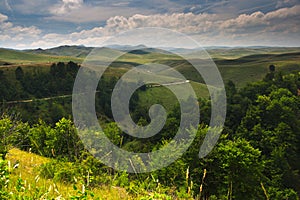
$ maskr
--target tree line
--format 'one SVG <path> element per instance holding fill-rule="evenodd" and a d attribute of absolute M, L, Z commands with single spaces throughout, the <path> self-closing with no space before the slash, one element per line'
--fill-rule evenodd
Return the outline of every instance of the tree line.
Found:
<path fill-rule="evenodd" d="M 37 154 L 57 159 L 59 163 L 51 163 L 45 168 L 54 168 L 58 165 L 63 166 L 65 160 L 72 162 L 78 171 L 74 172 L 62 167 L 62 173 L 61 180 L 72 182 L 72 173 L 82 173 L 82 168 L 92 170 L 95 185 L 105 183 L 111 176 L 115 177 L 115 185 L 124 187 L 129 191 L 151 190 L 156 191 L 161 184 L 165 189 L 163 193 L 183 198 L 218 199 L 298 199 L 300 192 L 300 103 L 299 91 L 300 85 L 300 72 L 285 74 L 271 69 L 262 81 L 251 83 L 240 89 L 236 88 L 234 83 L 230 81 L 226 84 L 227 98 L 227 116 L 224 129 L 218 143 L 210 154 L 202 160 L 198 158 L 199 149 L 207 132 L 210 115 L 210 99 L 198 99 L 201 112 L 201 122 L 198 129 L 196 138 L 185 154 L 168 167 L 151 173 L 141 174 L 129 174 L 125 172 L 119 172 L 105 166 L 91 156 L 85 149 L 76 133 L 76 129 L 70 119 L 62 118 L 53 125 L 48 124 L 42 120 L 33 124 L 19 121 L 3 115 L 0 121 L 0 146 L 1 154 L 5 155 L 11 145 L 24 150 L 30 149 Z M 158 150 L 173 139 L 180 122 L 179 104 L 170 111 L 164 128 L 159 134 L 146 140 L 133 138 L 122 132 L 114 122 L 105 123 L 104 132 L 114 144 L 126 150 L 137 152 L 146 152 Z M 141 126 L 149 124 L 148 113 L 144 110 L 134 110 L 134 105 L 132 110 L 136 113 L 136 119 Z M 51 75 L 63 79 L 68 76 L 67 69 L 60 69 L 53 67 Z M 101 87 L 113 88 L 116 80 L 107 80 Z M 50 171 L 49 173 L 44 171 L 44 176 L 53 178 L 58 175 Z M 63 70 L 64 75 L 56 74 L 55 70 Z M 109 88 L 108 90 L 105 102 L 109 102 Z M 21 80 L 27 76 L 18 72 Z M 141 166 L 146 163 L 136 158 Z M 100 106 L 104 110 L 109 104 L 105 104 Z M 66 91 L 62 89 L 58 94 Z"/>

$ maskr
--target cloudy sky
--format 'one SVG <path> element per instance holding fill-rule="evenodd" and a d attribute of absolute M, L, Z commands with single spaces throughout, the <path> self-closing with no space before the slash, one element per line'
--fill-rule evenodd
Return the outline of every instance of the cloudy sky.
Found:
<path fill-rule="evenodd" d="M 300 0 L 183 0 L 61 0 L 0 0 L 0 47 L 24 49 L 25 48 L 46 48 L 61 45 L 76 45 L 95 46 L 115 34 L 132 29 L 144 27 L 161 27 L 175 30 L 193 37 L 203 46 L 300 46 Z"/>

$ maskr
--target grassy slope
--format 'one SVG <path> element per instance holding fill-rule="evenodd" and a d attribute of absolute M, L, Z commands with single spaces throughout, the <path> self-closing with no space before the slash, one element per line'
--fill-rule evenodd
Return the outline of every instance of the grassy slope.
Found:
<path fill-rule="evenodd" d="M 235 83 L 237 87 L 243 87 L 248 83 L 257 81 L 262 80 L 269 71 L 268 67 L 273 63 L 276 67 L 276 71 L 282 71 L 288 73 L 294 71 L 300 71 L 300 51 L 298 52 L 278 54 L 273 53 L 271 54 L 260 54 L 250 55 L 233 59 L 226 59 L 214 58 L 215 63 L 219 70 L 224 81 L 225 82 L 231 80 Z M 180 61 L 169 60 L 162 63 L 172 66 L 186 77 L 191 80 L 198 82 L 202 80 L 202 79 L 198 72 L 192 67 L 187 63 Z"/>
<path fill-rule="evenodd" d="M 142 107 L 149 107 L 154 104 L 160 103 L 165 106 L 166 110 L 170 110 L 178 103 L 177 99 L 170 90 L 164 87 L 157 87 L 153 88 L 148 88 L 145 92 L 141 92 L 139 96 L 140 97 L 139 102 Z M 208 98 L 209 94 L 206 86 L 203 84 L 195 82 L 190 83 L 194 90 L 198 98 L 202 97 L 203 98 Z M 183 94 L 185 90 L 181 90 L 181 94 Z M 181 86 L 176 86 L 174 87 L 179 87 L 178 90 L 179 88 L 179 91 Z"/>
<path fill-rule="evenodd" d="M 262 49 L 256 50 L 250 49 L 236 49 L 228 51 L 225 50 L 212 53 L 218 67 L 223 77 L 224 81 L 232 80 L 240 87 L 249 82 L 257 81 L 262 79 L 268 71 L 268 66 L 273 63 L 276 67 L 276 70 L 291 71 L 300 71 L 300 53 L 287 53 L 287 49 Z M 48 193 L 53 197 L 57 197 L 61 195 L 66 198 L 76 193 L 71 185 L 60 183 L 56 183 L 52 180 L 46 180 L 41 177 L 37 183 L 36 178 L 38 174 L 36 170 L 37 166 L 49 161 L 49 159 L 15 149 L 13 149 L 9 152 L 8 159 L 12 165 L 18 160 L 20 164 L 19 168 L 14 170 L 11 176 L 14 184 L 20 175 L 25 181 L 33 187 L 35 184 L 48 190 L 52 188 Z M 72 60 L 78 62 L 82 62 L 83 58 L 76 58 L 65 56 L 60 56 L 36 54 L 4 49 L 0 49 L 0 65 L 6 62 L 18 64 L 10 66 L 0 66 L 0 70 L 11 71 L 11 76 L 14 77 L 14 71 L 8 69 L 14 69 L 20 65 L 26 66 L 26 70 L 34 70 L 43 68 L 44 70 L 50 66 L 49 62 L 68 61 Z M 111 76 L 120 76 L 132 67 L 132 63 L 140 63 L 140 64 L 152 62 L 162 62 L 170 65 L 183 74 L 198 80 L 199 77 L 177 57 L 169 55 L 153 52 L 151 53 L 142 55 L 136 54 L 128 54 L 120 58 L 119 66 L 110 68 L 107 74 Z M 173 95 L 166 88 L 160 87 L 149 89 L 140 96 L 141 104 L 148 106 L 153 104 L 153 101 L 158 100 L 164 104 L 169 110 L 176 102 Z M 96 196 L 100 196 L 104 199 L 135 199 L 126 193 L 124 189 L 111 187 L 102 186 L 93 190 Z M 202 97 L 208 95 L 206 87 L 200 83 L 190 82 L 197 94 Z M 131 63 L 126 67 L 122 68 L 122 62 Z M 299 49 L 289 49 L 290 52 L 299 52 Z M 16 190 L 12 185 L 11 191 Z M 53 188 L 56 188 L 58 192 L 55 192 Z"/>
<path fill-rule="evenodd" d="M 60 197 L 67 199 L 71 196 L 76 195 L 76 191 L 73 190 L 73 185 L 69 184 L 65 184 L 60 182 L 55 182 L 51 179 L 46 179 L 39 177 L 37 169 L 41 164 L 46 163 L 50 161 L 50 159 L 16 149 L 11 149 L 7 157 L 10 163 L 11 169 L 15 163 L 19 162 L 19 167 L 12 170 L 11 176 L 11 180 L 10 191 L 14 193 L 16 192 L 15 184 L 20 176 L 24 181 L 28 190 L 25 195 L 32 194 L 34 194 L 36 186 L 45 191 L 45 197 L 48 199 Z M 99 186 L 99 187 L 92 189 L 96 197 L 100 197 L 102 199 L 135 199 L 126 193 L 125 189 L 117 187 Z M 82 188 L 79 184 L 77 188 Z"/>
<path fill-rule="evenodd" d="M 82 60 L 81 58 L 77 58 L 65 56 L 46 55 L 42 54 L 36 54 L 25 52 L 7 49 L 1 49 L 0 47 L 0 63 L 5 63 L 5 62 L 13 64 L 26 64 L 45 63 L 50 63 L 63 61 L 61 62 L 67 62 L 71 60 L 75 62 L 81 62 Z"/>
<path fill-rule="evenodd" d="M 300 48 L 265 48 L 261 49 L 240 49 L 220 50 L 227 59 L 222 58 L 222 53 L 218 52 L 212 52 L 211 56 L 215 58 L 213 58 L 218 68 L 225 83 L 230 80 L 234 81 L 237 87 L 243 87 L 248 83 L 261 80 L 268 72 L 269 65 L 274 64 L 277 71 L 291 72 L 292 71 L 300 71 Z M 198 72 L 188 63 L 179 58 L 175 56 L 167 55 L 156 56 L 154 60 L 150 60 L 151 54 L 146 57 L 150 61 L 160 63 L 174 68 L 182 74 L 188 79 L 198 82 L 202 82 L 202 79 Z"/>
<path fill-rule="evenodd" d="M 262 54 L 248 55 L 243 57 L 232 59 L 225 59 L 215 58 L 215 62 L 219 69 L 224 81 L 233 80 L 239 88 L 250 82 L 261 80 L 268 72 L 268 66 L 273 63 L 276 67 L 276 70 L 280 70 L 288 72 L 297 70 L 298 72 L 300 69 L 300 52 L 279 54 L 280 50 L 286 53 L 287 49 L 282 49 L 278 48 L 276 49 L 259 49 L 259 52 L 264 52 L 268 51 L 268 54 Z M 185 76 L 188 80 L 193 80 L 192 84 L 196 92 L 199 97 L 207 97 L 208 93 L 206 88 L 203 84 L 195 83 L 200 81 L 201 77 L 193 68 L 176 56 L 167 54 L 162 54 L 155 52 L 151 52 L 146 54 L 135 54 L 129 53 L 119 58 L 115 64 L 106 71 L 105 75 L 120 77 L 135 65 L 154 62 L 164 64 L 174 68 Z M 161 87 L 151 88 L 140 94 L 141 105 L 148 106 L 159 101 L 165 105 L 169 109 L 174 106 L 174 104 L 178 102 L 174 100 L 174 97 L 168 89 Z M 48 57 L 53 60 L 53 56 L 48 56 L 33 54 L 10 50 L 1 50 L 5 53 L 0 55 L 0 60 L 6 57 L 6 60 L 17 61 L 13 59 L 20 59 L 16 62 L 22 62 L 22 60 L 26 58 L 30 62 L 39 62 Z M 49 70 L 50 63 L 46 63 L 44 64 L 28 64 L 22 69 L 28 72 L 38 70 Z M 233 49 L 231 50 L 222 50 L 227 56 L 237 52 L 239 50 L 241 54 L 248 54 L 257 52 L 257 50 L 250 49 Z M 12 66 L 0 66 L 1 69 L 13 69 L 11 70 L 5 70 L 5 73 L 10 74 L 10 78 L 14 78 L 14 70 L 18 65 Z M 119 53 L 115 50 L 103 48 L 103 56 L 108 56 L 112 53 L 117 54 Z M 63 58 L 69 60 L 69 57 L 54 57 L 55 59 L 59 59 Z M 292 52 L 298 50 L 297 48 L 288 50 Z"/>
<path fill-rule="evenodd" d="M 227 48 L 213 49 L 209 49 L 207 50 L 209 54 L 210 54 L 212 58 L 221 59 L 236 59 L 242 57 L 251 55 L 266 54 L 280 54 L 294 52 L 300 52 L 300 48 L 296 47 L 287 47 L 289 48 L 283 47 L 273 47 L 253 48 L 249 48 L 246 47 L 242 48 Z"/>
<path fill-rule="evenodd" d="M 285 72 L 300 71 L 300 51 L 295 53 L 286 53 L 277 55 L 273 54 L 267 54 L 253 55 L 242 57 L 237 59 L 225 60 L 217 60 L 215 61 L 221 73 L 224 80 L 225 81 L 231 80 L 235 82 L 238 87 L 241 87 L 247 84 L 247 83 L 261 80 L 268 72 L 269 65 L 273 64 L 276 66 L 276 70 Z"/>
<path fill-rule="evenodd" d="M 67 46 L 61 46 L 49 49 L 42 50 L 44 49 L 26 50 L 26 52 L 28 52 L 38 54 L 45 54 L 62 56 L 66 56 L 82 58 L 86 57 L 91 51 L 93 49 L 92 47 L 76 46 L 69 46 L 65 45 Z"/>
<path fill-rule="evenodd" d="M 273 63 L 276 67 L 276 70 L 280 70 L 288 72 L 297 70 L 300 71 L 300 48 L 284 48 L 278 47 L 274 48 L 240 48 L 210 49 L 208 51 L 213 58 L 220 71 L 224 81 L 233 80 L 239 88 L 250 82 L 261 80 L 268 72 L 268 66 Z M 134 66 L 147 63 L 161 63 L 172 67 L 184 75 L 187 79 L 192 80 L 197 82 L 201 82 L 201 78 L 198 73 L 179 57 L 169 54 L 164 54 L 160 52 L 152 51 L 144 53 L 128 53 L 120 57 L 113 65 L 113 67 L 109 68 L 106 74 L 119 77 Z M 49 67 L 51 62 L 66 61 L 72 60 L 78 62 L 82 62 L 83 58 L 70 57 L 64 56 L 37 54 L 19 51 L 3 49 L 0 49 L 0 65 L 6 62 L 13 63 L 17 63 L 17 65 L 10 65 L 11 69 L 22 64 L 28 67 L 31 71 L 36 69 L 35 67 L 45 66 Z M 87 53 L 90 49 L 82 47 L 62 47 L 49 50 L 53 54 L 72 55 L 74 56 L 80 54 L 81 51 Z M 102 47 L 100 59 L 113 54 L 121 54 L 122 52 L 112 49 Z M 0 66 L 3 70 L 9 66 Z M 70 53 L 66 51 L 70 49 Z"/>

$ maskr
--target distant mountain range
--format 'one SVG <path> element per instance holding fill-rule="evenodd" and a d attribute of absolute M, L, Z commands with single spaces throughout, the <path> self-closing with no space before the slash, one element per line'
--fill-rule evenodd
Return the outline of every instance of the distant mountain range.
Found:
<path fill-rule="evenodd" d="M 69 56 L 81 58 L 85 57 L 94 49 L 93 47 L 77 46 L 72 46 L 64 45 L 66 46 L 61 46 L 53 48 L 47 49 L 40 49 L 42 48 L 29 50 L 23 50 L 26 52 L 40 54 L 44 54 L 62 56 Z"/>
<path fill-rule="evenodd" d="M 39 48 L 37 49 L 19 50 L 0 48 L 0 65 L 8 64 L 49 63 L 61 61 L 71 61 L 82 63 L 95 47 L 86 47 L 82 45 L 77 46 L 75 45 L 66 45 L 47 49 L 43 49 Z M 221 46 L 223 47 L 216 46 L 218 47 L 205 47 L 205 49 L 214 60 L 230 60 L 252 55 L 257 58 L 260 57 L 268 57 L 268 55 L 294 53 L 300 53 L 300 47 L 265 47 L 261 46 L 245 47 L 229 47 Z M 113 53 L 117 53 L 121 54 L 126 53 L 132 58 L 138 60 L 145 56 L 149 59 L 155 59 L 165 55 L 166 58 L 170 58 L 171 54 L 177 53 L 182 54 L 191 54 L 204 50 L 200 48 L 196 49 L 174 48 L 171 47 L 155 48 L 148 47 L 144 45 L 131 46 L 127 45 L 111 45 L 104 47 L 96 47 L 102 50 L 101 52 L 103 57 L 112 55 Z"/>
<path fill-rule="evenodd" d="M 300 51 L 300 47 L 272 47 L 260 46 L 238 47 L 214 46 L 204 47 L 204 49 L 213 57 L 219 57 L 224 58 L 229 57 L 231 58 L 243 56 L 258 54 L 281 53 L 298 52 Z M 127 45 L 111 45 L 103 47 L 96 47 L 99 48 L 110 50 L 109 49 L 125 52 L 130 52 L 131 54 L 144 55 L 142 54 L 157 53 L 163 54 L 180 53 L 184 54 L 187 53 L 191 53 L 204 50 L 201 48 L 193 49 L 177 48 L 167 47 L 157 48 L 153 48 L 142 45 L 133 46 Z M 46 49 L 39 49 L 24 50 L 22 51 L 35 54 L 42 54 L 58 56 L 65 56 L 79 58 L 85 58 L 95 47 L 86 47 L 82 45 L 77 46 L 75 45 L 67 45 Z"/>

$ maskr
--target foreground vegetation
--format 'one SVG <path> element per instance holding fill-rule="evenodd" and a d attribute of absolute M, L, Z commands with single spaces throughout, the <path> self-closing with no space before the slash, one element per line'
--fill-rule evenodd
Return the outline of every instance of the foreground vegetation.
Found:
<path fill-rule="evenodd" d="M 92 188 L 86 186 L 86 184 L 81 181 L 81 177 L 77 180 L 76 176 L 74 176 L 74 183 L 68 183 L 55 179 L 45 178 L 44 176 L 40 175 L 39 168 L 47 163 L 55 162 L 54 160 L 37 155 L 33 153 L 19 150 L 14 148 L 9 151 L 6 162 L 1 161 L 1 171 L 3 174 L 2 179 L 5 173 L 6 187 L 2 189 L 1 199 L 5 198 L 10 199 L 59 199 L 82 199 L 86 198 L 101 199 L 134 199 L 134 196 L 129 194 L 124 188 L 113 186 L 100 185 Z M 92 176 L 88 179 L 92 182 Z M 6 169 L 2 167 L 6 165 Z"/>
<path fill-rule="evenodd" d="M 210 199 L 298 199 L 300 184 L 299 180 L 300 142 L 299 132 L 300 122 L 300 101 L 299 97 L 300 79 L 300 72 L 284 75 L 271 67 L 271 71 L 265 76 L 263 81 L 252 83 L 241 89 L 237 89 L 232 81 L 226 84 L 228 103 L 228 114 L 224 130 L 218 144 L 210 154 L 204 159 L 198 159 L 198 152 L 208 127 L 210 108 L 209 100 L 203 98 L 199 99 L 202 121 L 197 132 L 197 137 L 186 153 L 178 160 L 166 168 L 147 174 L 130 174 L 112 169 L 105 166 L 93 157 L 85 150 L 76 133 L 75 128 L 70 119 L 63 118 L 51 125 L 41 120 L 37 123 L 31 123 L 23 122 L 11 115 L 3 114 L 0 121 L 1 151 L 2 156 L 1 165 L 1 198 L 14 199 L 29 199 L 56 198 L 60 196 L 67 199 L 117 199 L 121 198 L 146 199 L 187 199 L 191 198 Z M 178 127 L 180 118 L 177 104 L 170 111 L 165 127 L 159 134 L 147 140 L 143 140 L 132 138 L 121 132 L 114 122 L 105 123 L 104 133 L 117 145 L 124 149 L 139 152 L 146 152 L 160 148 L 171 140 Z M 143 125 L 149 123 L 145 110 L 135 110 L 138 122 Z M 44 157 L 34 156 L 32 152 Z M 117 191 L 121 196 L 113 195 Z M 20 150 L 31 153 L 25 153 Z"/>
<path fill-rule="evenodd" d="M 159 134 L 147 139 L 138 139 L 130 136 L 121 131 L 113 119 L 110 107 L 111 92 L 121 75 L 136 65 L 149 61 L 170 65 L 187 77 L 197 94 L 201 117 L 195 140 L 182 157 L 166 168 L 154 172 L 142 174 L 132 174 L 107 167 L 88 152 L 80 140 L 72 120 L 71 103 L 71 96 L 73 84 L 80 65 L 73 61 L 82 61 L 89 49 L 78 47 L 69 52 L 69 46 L 57 49 L 21 52 L 10 51 L 7 55 L 0 54 L 0 116 L 0 199 L 204 199 L 300 199 L 300 91 L 299 54 L 297 48 L 283 54 L 279 50 L 260 49 L 262 54 L 255 56 L 251 49 L 239 51 L 242 57 L 235 57 L 235 50 L 231 50 L 221 57 L 223 50 L 216 51 L 216 62 L 226 82 L 227 102 L 227 117 L 221 137 L 211 153 L 203 159 L 198 158 L 199 150 L 208 129 L 210 118 L 210 101 L 206 88 L 187 63 L 175 56 L 162 54 L 158 52 L 131 52 L 111 66 L 100 81 L 97 90 L 95 102 L 97 116 L 105 134 L 114 144 L 125 150 L 137 152 L 148 152 L 157 150 L 170 142 L 176 133 L 180 123 L 180 108 L 173 94 L 166 88 L 147 85 L 138 89 L 132 96 L 129 107 L 133 120 L 138 124 L 143 126 L 150 123 L 148 112 L 150 106 L 156 103 L 161 104 L 167 109 L 168 117 L 165 125 Z M 78 60 L 54 63 L 58 59 L 62 59 L 61 54 L 67 59 L 76 57 Z M 45 63 L 46 53 L 52 55 L 50 63 Z M 147 164 L 137 158 L 136 163 L 142 166 Z M 28 61 L 17 62 L 13 59 L 23 59 L 22 54 Z M 190 102 L 186 99 L 187 107 Z M 108 52 L 113 50 L 103 49 Z"/>

